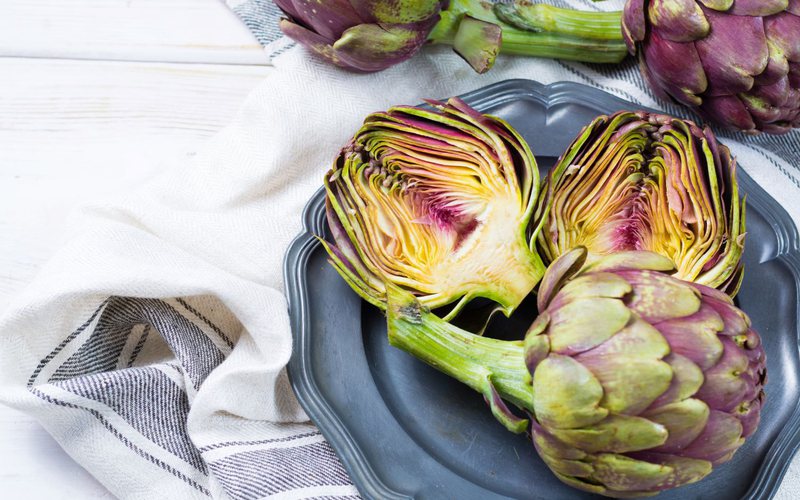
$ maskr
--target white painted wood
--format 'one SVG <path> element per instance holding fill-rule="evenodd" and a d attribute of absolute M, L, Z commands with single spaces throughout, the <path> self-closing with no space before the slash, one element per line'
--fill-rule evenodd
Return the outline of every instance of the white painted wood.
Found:
<path fill-rule="evenodd" d="M 219 0 L 0 0 L 0 311 L 34 276 L 39 268 L 59 246 L 67 213 L 83 200 L 120 192 L 159 170 L 170 159 L 191 153 L 230 119 L 247 93 L 269 72 L 264 52 L 240 20 Z M 0 405 L 0 498 L 53 499 L 106 499 L 112 495 L 67 455 L 37 422 L 16 410 Z M 142 61 L 199 63 L 195 64 L 124 63 L 107 61 Z"/>
<path fill-rule="evenodd" d="M 70 210 L 83 200 L 120 193 L 159 170 L 172 159 L 191 153 L 229 121 L 248 92 L 272 70 L 265 66 L 142 63 L 11 58 L 0 58 L 0 311 L 35 275 L 38 269 L 60 245 L 64 223 Z M 20 412 L 0 405 L 0 498 L 53 499 L 95 499 L 112 497 L 108 491 L 70 458 L 39 424 Z"/>
<path fill-rule="evenodd" d="M 220 0 L 1 0 L 0 5 L 0 56 L 95 59 L 174 62 L 191 62 L 265 65 L 268 61 L 263 49 L 232 11 Z"/>
<path fill-rule="evenodd" d="M 0 305 L 5 304 L 17 290 L 31 279 L 39 266 L 57 245 L 64 216 L 76 203 L 128 185 L 157 170 L 164 160 L 192 149 L 227 123 L 245 96 L 272 68 L 259 66 L 135 63 L 0 58 L 0 228 Z"/>

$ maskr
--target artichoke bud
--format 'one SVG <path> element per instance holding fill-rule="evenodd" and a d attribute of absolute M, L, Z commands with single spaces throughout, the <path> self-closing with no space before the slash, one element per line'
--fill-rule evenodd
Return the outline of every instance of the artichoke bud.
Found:
<path fill-rule="evenodd" d="M 545 462 L 563 482 L 580 489 L 612 497 L 649 496 L 663 490 L 698 481 L 711 472 L 713 467 L 729 460 L 758 425 L 766 372 L 764 351 L 745 314 L 735 307 L 729 297 L 711 288 L 683 281 L 662 273 L 658 255 L 647 252 L 629 252 L 626 258 L 600 257 L 566 279 L 550 276 L 551 270 L 562 275 L 564 268 L 574 269 L 589 253 L 581 247 L 566 252 L 547 271 L 542 283 L 560 283 L 542 314 L 549 320 L 535 331 L 549 340 L 550 351 L 536 353 L 541 360 L 532 372 L 534 421 L 531 428 L 534 444 Z"/>
<path fill-rule="evenodd" d="M 470 300 L 480 296 L 496 302 L 508 315 L 534 287 L 544 272 L 542 262 L 534 251 L 528 228 L 538 195 L 538 171 L 533 155 L 522 138 L 502 119 L 478 113 L 456 98 L 447 103 L 431 102 L 431 109 L 397 107 L 370 116 L 325 177 L 327 216 L 333 242 L 324 244 L 335 267 L 352 288 L 368 302 L 385 309 L 387 283 L 413 293 L 425 307 L 435 308 L 458 302 L 447 315 L 451 319 Z"/>
<path fill-rule="evenodd" d="M 363 1 L 333 0 L 320 0 L 312 2 L 305 0 L 275 0 L 276 4 L 287 17 L 281 20 L 280 29 L 288 36 L 323 58 L 336 65 L 356 72 L 369 72 L 382 70 L 412 57 L 426 42 L 428 35 L 438 21 L 440 11 L 444 4 L 438 0 Z"/>
<path fill-rule="evenodd" d="M 504 400 L 531 414 L 530 433 L 540 457 L 562 482 L 582 490 L 616 498 L 640 497 L 698 481 L 712 472 L 712 468 L 728 461 L 757 428 L 764 399 L 766 369 L 764 349 L 747 316 L 735 306 L 729 296 L 713 288 L 680 280 L 667 274 L 672 262 L 654 252 L 632 251 L 597 257 L 590 263 L 584 246 L 565 251 L 546 271 L 540 286 L 540 313 L 521 342 L 474 336 L 418 307 L 412 314 L 403 314 L 413 297 L 390 298 L 388 329 L 390 343 L 414 355 L 483 394 L 497 419 L 510 430 L 519 432 L 520 419 L 499 401 Z"/>
<path fill-rule="evenodd" d="M 537 242 L 544 261 L 551 261 L 577 245 L 588 247 L 590 263 L 601 256 L 628 250 L 649 250 L 669 258 L 674 263 L 676 277 L 717 288 L 734 295 L 740 283 L 743 269 L 740 261 L 744 239 L 744 205 L 738 194 L 735 161 L 726 147 L 718 143 L 710 130 L 701 128 L 691 122 L 667 116 L 642 112 L 620 112 L 614 115 L 598 117 L 579 134 L 551 172 L 536 216 L 542 226 Z"/>

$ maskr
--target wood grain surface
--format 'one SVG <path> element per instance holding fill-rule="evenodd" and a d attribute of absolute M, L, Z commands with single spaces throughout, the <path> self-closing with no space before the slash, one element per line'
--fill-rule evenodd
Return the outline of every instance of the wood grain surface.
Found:
<path fill-rule="evenodd" d="M 220 0 L 1 0 L 0 5 L 0 56 L 145 61 L 266 65 L 266 58 L 260 46 L 238 19 Z"/>

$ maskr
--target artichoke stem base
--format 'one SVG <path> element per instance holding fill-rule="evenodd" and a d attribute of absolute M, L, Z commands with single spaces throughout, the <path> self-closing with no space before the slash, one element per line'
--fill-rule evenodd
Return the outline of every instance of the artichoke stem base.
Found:
<path fill-rule="evenodd" d="M 522 341 L 504 341 L 483 337 L 463 331 L 441 319 L 422 306 L 412 295 L 395 287 L 390 287 L 388 294 L 387 320 L 389 344 L 405 351 L 447 375 L 467 385 L 483 395 L 496 418 L 513 432 L 522 432 L 527 429 L 527 421 L 515 416 L 504 404 L 503 399 L 521 408 L 533 413 L 533 393 L 529 375 L 524 361 Z"/>

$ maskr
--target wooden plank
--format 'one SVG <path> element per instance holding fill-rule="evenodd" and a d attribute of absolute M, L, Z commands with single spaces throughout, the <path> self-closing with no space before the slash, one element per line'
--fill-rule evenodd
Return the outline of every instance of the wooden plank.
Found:
<path fill-rule="evenodd" d="M 90 59 L 266 65 L 268 61 L 263 49 L 236 15 L 220 0 L 3 0 L 0 4 L 0 56 Z"/>
<path fill-rule="evenodd" d="M 247 94 L 269 73 L 271 67 L 224 65 L 138 63 L 0 58 L 0 233 L 0 310 L 28 282 L 61 241 L 61 230 L 69 210 L 80 202 L 123 190 L 160 169 L 169 160 L 194 150 L 230 120 Z"/>

